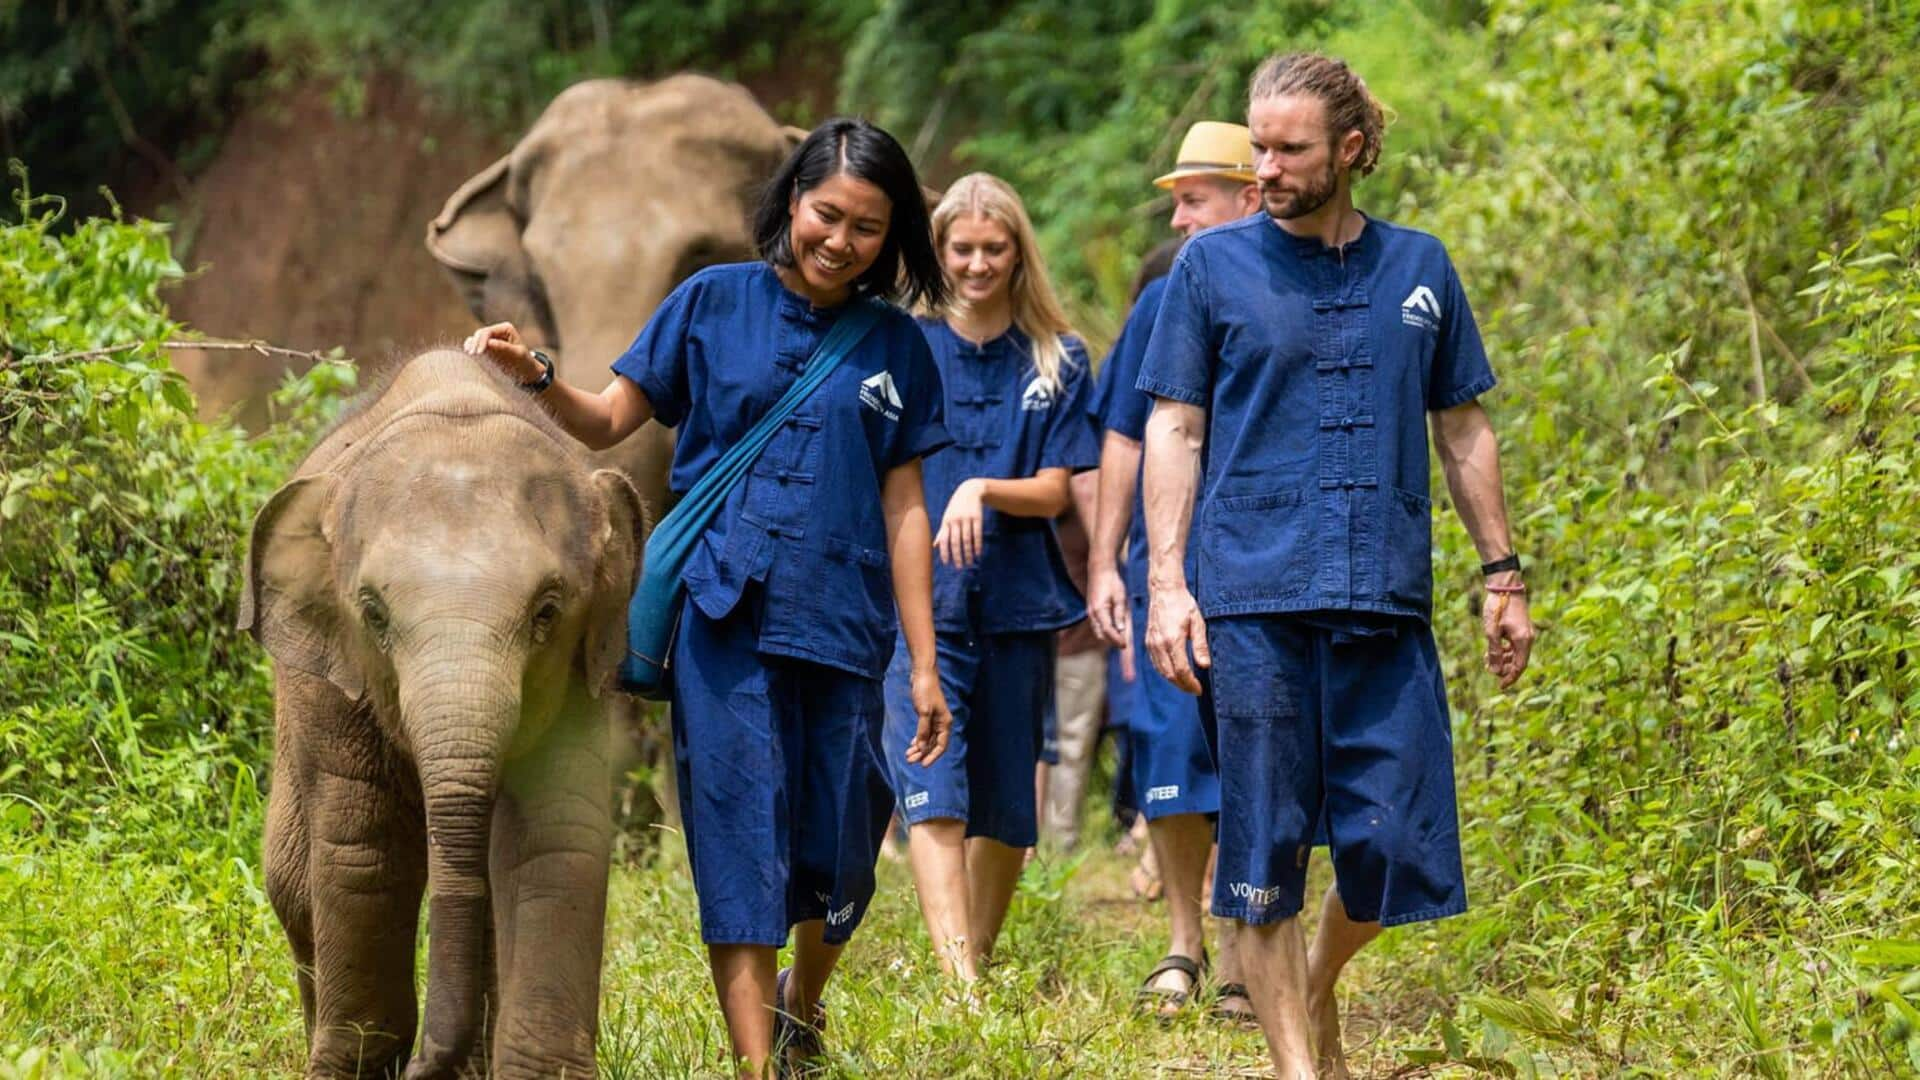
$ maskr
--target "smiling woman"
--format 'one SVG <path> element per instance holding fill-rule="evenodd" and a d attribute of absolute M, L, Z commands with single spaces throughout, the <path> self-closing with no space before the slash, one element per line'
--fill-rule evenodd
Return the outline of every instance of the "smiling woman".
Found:
<path fill-rule="evenodd" d="M 818 1001 L 828 976 L 874 894 L 873 870 L 892 799 L 880 762 L 882 683 L 899 634 L 910 659 L 910 759 L 929 763 L 944 750 L 949 717 L 937 674 L 932 606 L 932 538 L 922 493 L 920 458 L 947 445 L 940 376 L 922 331 L 904 311 L 882 302 L 938 303 L 946 296 L 919 184 L 905 152 L 891 136 L 861 120 L 835 118 L 808 135 L 767 185 L 753 222 L 762 262 L 709 267 L 691 276 L 663 302 L 613 368 L 617 378 L 596 395 L 556 379 L 508 323 L 483 328 L 467 340 L 467 352 L 491 358 L 550 408 L 565 430 L 594 445 L 612 445 L 651 418 L 677 430 L 669 488 L 683 496 L 735 448 L 822 357 L 829 331 L 856 305 L 879 305 L 877 319 L 779 425 L 694 546 L 680 576 L 686 590 L 667 672 L 685 832 L 709 963 L 743 1075 L 764 1076 L 771 1057 L 813 1057 L 824 1022 Z M 794 968 L 775 975 L 775 952 L 792 934 Z"/>
<path fill-rule="evenodd" d="M 1085 603 L 1072 584 L 1051 523 L 1068 506 L 1070 473 L 1097 465 L 1099 445 L 1086 408 L 1089 360 L 1056 299 L 1030 219 L 1017 193 L 998 177 L 976 172 L 954 182 L 933 213 L 934 235 L 953 297 L 921 318 L 945 392 L 953 447 L 929 460 L 924 471 L 925 503 L 941 521 L 935 539 L 934 616 L 943 684 L 954 708 L 953 750 L 936 763 L 917 760 L 911 750 L 916 720 L 908 669 L 897 661 L 888 678 L 887 752 L 925 923 L 942 967 L 962 980 L 974 980 L 994 948 L 1023 866 L 1023 852 L 1038 840 L 1034 779 L 1054 684 L 1054 632 L 1082 620 Z"/>
<path fill-rule="evenodd" d="M 769 193 L 755 217 L 754 236 L 762 256 L 775 267 L 785 285 L 823 307 L 839 304 L 851 296 L 893 296 L 907 306 L 936 306 L 945 299 L 946 288 L 933 247 L 928 216 L 913 169 L 890 135 L 858 119 L 836 118 L 817 127 L 769 183 Z"/>

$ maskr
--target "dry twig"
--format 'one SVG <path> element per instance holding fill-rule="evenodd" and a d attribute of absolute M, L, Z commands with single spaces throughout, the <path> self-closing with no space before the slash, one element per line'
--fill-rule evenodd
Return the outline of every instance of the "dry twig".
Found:
<path fill-rule="evenodd" d="M 299 350 L 270 345 L 260 341 L 220 341 L 171 340 L 160 342 L 158 347 L 165 349 L 195 349 L 229 351 L 250 351 L 262 356 L 280 356 L 319 362 L 329 362 L 330 358 L 319 350 Z M 97 359 L 145 347 L 147 342 L 133 342 L 109 347 L 54 354 L 28 355 L 8 362 L 23 364 L 46 364 L 74 360 Z"/>

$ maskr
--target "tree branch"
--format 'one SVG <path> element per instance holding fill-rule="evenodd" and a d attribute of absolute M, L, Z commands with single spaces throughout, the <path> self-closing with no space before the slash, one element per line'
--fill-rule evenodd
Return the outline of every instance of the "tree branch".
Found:
<path fill-rule="evenodd" d="M 212 341 L 170 340 L 158 343 L 156 347 L 164 349 L 196 349 L 222 351 L 250 351 L 262 356 L 279 356 L 328 363 L 332 358 L 316 350 L 298 350 L 270 345 L 260 341 Z M 132 342 L 108 347 L 63 353 L 30 355 L 15 358 L 0 356 L 0 367 L 16 364 L 46 364 L 75 360 L 97 359 L 146 347 L 148 342 Z"/>

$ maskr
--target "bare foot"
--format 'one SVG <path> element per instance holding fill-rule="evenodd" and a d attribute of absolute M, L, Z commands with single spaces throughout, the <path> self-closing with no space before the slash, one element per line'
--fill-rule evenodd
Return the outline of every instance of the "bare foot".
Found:
<path fill-rule="evenodd" d="M 1309 1023 L 1315 1055 L 1315 1069 L 1320 1080 L 1350 1080 L 1351 1076 L 1343 1051 L 1337 1001 L 1332 994 L 1322 996 L 1310 994 L 1308 1004 Z"/>
<path fill-rule="evenodd" d="M 1129 884 L 1136 898 L 1149 902 L 1154 902 L 1161 899 L 1164 889 L 1163 881 L 1149 867 L 1142 863 L 1135 866 L 1129 876 Z"/>

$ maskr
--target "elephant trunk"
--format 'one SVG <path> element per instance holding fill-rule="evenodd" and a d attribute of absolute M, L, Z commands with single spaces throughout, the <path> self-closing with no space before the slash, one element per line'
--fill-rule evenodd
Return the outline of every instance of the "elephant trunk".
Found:
<path fill-rule="evenodd" d="M 429 845 L 429 936 L 427 988 L 420 1053 L 408 1076 L 451 1076 L 484 1057 L 484 1032 L 492 1009 L 493 943 L 488 876 L 491 827 L 502 756 L 517 724 L 520 708 L 520 665 L 496 662 L 475 664 L 475 642 L 449 643 L 440 657 L 421 657 L 424 676 L 411 685 L 402 671 L 400 708 L 419 771 Z"/>

